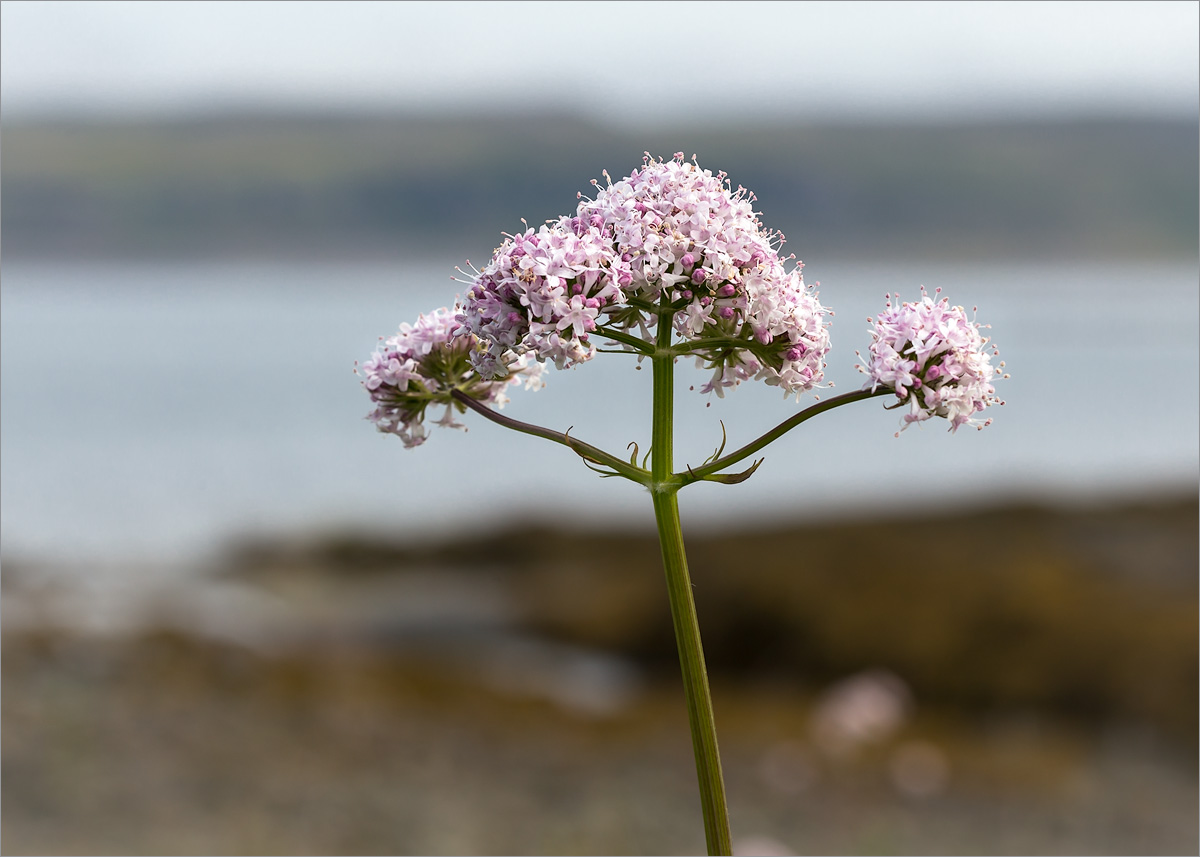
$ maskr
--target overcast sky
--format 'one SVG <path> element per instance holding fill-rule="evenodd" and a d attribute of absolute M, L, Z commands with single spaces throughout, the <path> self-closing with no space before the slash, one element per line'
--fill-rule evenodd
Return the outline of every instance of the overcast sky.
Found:
<path fill-rule="evenodd" d="M 6 117 L 46 113 L 185 113 L 229 106 L 315 109 L 412 108 L 454 111 L 488 105 L 519 111 L 562 106 L 613 121 L 643 122 L 661 117 L 711 123 L 788 115 L 851 118 L 1093 114 L 1197 116 L 1200 16 L 1197 2 L 805 3 L 485 3 L 5 2 L 0 7 L 0 107 Z"/>

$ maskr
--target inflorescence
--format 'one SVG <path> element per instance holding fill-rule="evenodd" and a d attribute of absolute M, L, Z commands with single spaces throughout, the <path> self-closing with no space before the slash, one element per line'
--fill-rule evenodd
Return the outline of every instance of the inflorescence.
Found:
<path fill-rule="evenodd" d="M 765 230 L 752 206 L 755 196 L 740 186 L 733 191 L 725 173 L 705 171 L 678 152 L 670 161 L 645 156 L 642 168 L 614 184 L 609 176 L 593 198 L 580 197 L 575 213 L 507 237 L 482 270 L 471 270 L 466 296 L 452 310 L 442 309 L 404 326 L 362 368 L 363 384 L 377 407 L 367 418 L 411 447 L 425 441 L 424 415 L 431 403 L 447 406 L 439 425 L 462 428 L 453 418 L 464 406 L 450 397 L 454 389 L 482 403 L 501 407 L 507 400 L 504 389 L 525 379 L 528 388 L 540 388 L 544 363 L 567 369 L 592 359 L 602 342 L 644 357 L 664 354 L 658 338 L 659 319 L 667 319 L 678 340 L 666 354 L 692 356 L 713 374 L 700 391 L 723 396 L 725 390 L 752 378 L 780 388 L 790 398 L 822 387 L 829 342 L 827 310 L 802 277 L 803 263 L 781 255 L 783 235 Z M 903 426 L 937 416 L 949 419 L 951 432 L 965 424 L 982 428 L 992 422 L 975 417 L 996 399 L 988 343 L 962 309 L 923 294 L 921 302 L 892 304 L 875 321 L 866 373 L 871 391 L 889 388 L 908 409 Z"/>
<path fill-rule="evenodd" d="M 980 333 L 981 325 L 968 318 L 962 306 L 950 306 L 948 298 L 935 301 L 923 289 L 921 301 L 896 303 L 888 296 L 886 308 L 874 321 L 869 361 L 858 369 L 869 376 L 872 390 L 881 387 L 895 391 L 899 404 L 908 403 L 909 411 L 903 416 L 902 429 L 935 416 L 949 419 L 951 433 L 964 424 L 981 429 L 991 423 L 991 419 L 980 419 L 975 416 L 991 404 L 1004 404 L 996 397 L 992 381 L 1003 370 L 992 366 L 990 357 L 998 353 Z"/>
<path fill-rule="evenodd" d="M 445 413 L 436 423 L 444 427 L 465 428 L 454 419 L 455 411 L 464 412 L 463 406 L 451 399 L 451 392 L 456 389 L 481 402 L 500 408 L 508 401 L 504 391 L 507 386 L 525 381 L 528 389 L 540 389 L 542 365 L 524 356 L 512 356 L 497 377 L 484 379 L 471 366 L 471 355 L 480 347 L 477 339 L 457 335 L 459 327 L 455 311 L 441 308 L 427 315 L 421 315 L 415 325 L 402 324 L 397 334 L 383 341 L 382 346 L 361 368 L 362 384 L 377 407 L 368 417 L 380 431 L 398 435 L 408 449 L 422 444 L 427 436 L 424 424 L 425 412 L 430 405 L 445 405 Z"/>
<path fill-rule="evenodd" d="M 802 279 L 800 265 L 789 271 L 779 251 L 783 236 L 765 231 L 751 205 L 755 197 L 741 187 L 733 191 L 724 173 L 713 174 L 684 159 L 681 153 L 667 162 L 646 157 L 642 169 L 599 190 L 594 200 L 582 198 L 574 214 L 509 237 L 472 281 L 459 320 L 489 346 L 475 355 L 475 368 L 486 377 L 503 370 L 505 354 L 528 354 L 563 368 L 587 361 L 596 354 L 595 340 L 611 334 L 626 348 L 638 350 L 628 337 L 635 337 L 651 348 L 659 312 L 670 311 L 674 330 L 713 376 L 701 391 L 723 395 L 723 389 L 755 377 L 796 396 L 820 385 L 829 345 L 824 309 Z"/>

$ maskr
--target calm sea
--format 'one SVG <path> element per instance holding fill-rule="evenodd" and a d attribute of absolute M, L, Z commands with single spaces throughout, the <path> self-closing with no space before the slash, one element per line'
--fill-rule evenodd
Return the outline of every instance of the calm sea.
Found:
<path fill-rule="evenodd" d="M 401 322 L 454 300 L 453 259 L 381 266 L 334 264 L 287 265 L 15 264 L 3 266 L 0 408 L 2 550 L 4 558 L 181 560 L 201 556 L 242 537 L 308 535 L 347 527 L 417 537 L 521 524 L 651 525 L 649 499 L 622 479 L 599 480 L 564 448 L 505 431 L 469 415 L 469 434 L 436 429 L 426 446 L 410 452 L 362 420 L 369 407 L 351 367 Z M 822 415 L 769 448 L 764 467 L 744 485 L 696 485 L 681 494 L 685 529 L 893 510 L 916 512 L 1015 497 L 1060 502 L 1196 487 L 1198 475 L 1198 270 L 1192 264 L 808 266 L 809 281 L 821 280 L 821 300 L 836 311 L 828 373 L 841 392 L 861 387 L 854 351 L 868 346 L 866 316 L 879 310 L 885 290 L 915 298 L 922 283 L 980 311 L 1013 377 L 997 387 L 1007 402 L 986 431 L 947 435 L 940 420 L 893 438 L 899 418 L 874 400 Z M 574 371 L 550 374 L 548 388 L 536 394 L 515 390 L 507 414 L 573 433 L 612 450 L 648 443 L 650 379 L 628 356 L 604 355 Z M 702 460 L 719 441 L 724 420 L 732 449 L 768 429 L 798 407 L 762 385 L 747 385 L 711 406 L 685 386 L 706 376 L 687 368 L 677 398 L 679 463 Z"/>

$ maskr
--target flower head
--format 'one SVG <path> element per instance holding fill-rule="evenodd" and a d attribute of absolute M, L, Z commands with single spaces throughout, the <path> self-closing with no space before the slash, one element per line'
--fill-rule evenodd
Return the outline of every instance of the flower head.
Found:
<path fill-rule="evenodd" d="M 894 391 L 900 403 L 908 403 L 909 411 L 903 418 L 902 427 L 937 416 L 949 419 L 951 432 L 964 424 L 982 428 L 991 423 L 991 419 L 981 420 L 975 416 L 991 404 L 1004 404 L 996 397 L 992 381 L 1003 370 L 992 366 L 990 357 L 998 353 L 980 333 L 981 325 L 969 319 L 963 307 L 951 307 L 946 297 L 936 301 L 923 291 L 921 301 L 894 304 L 889 296 L 886 308 L 874 321 L 868 366 L 857 368 L 869 376 L 872 390 L 883 387 Z"/>
<path fill-rule="evenodd" d="M 824 316 L 828 313 L 802 279 L 800 265 L 789 271 L 779 253 L 783 235 L 765 230 L 752 206 L 755 196 L 742 187 L 733 190 L 725 174 L 704 170 L 678 153 L 670 160 L 655 160 L 647 154 L 642 169 L 600 190 L 595 199 L 581 203 L 578 216 L 589 223 L 601 224 L 614 241 L 614 254 L 628 266 L 630 277 L 629 293 L 650 304 L 668 302 L 677 310 L 672 319 L 676 334 L 691 344 L 700 364 L 714 370 L 711 380 L 700 389 L 722 396 L 723 390 L 753 377 L 782 388 L 790 396 L 820 386 L 829 344 Z"/>
<path fill-rule="evenodd" d="M 472 281 L 460 321 L 487 344 L 487 357 L 476 358 L 482 374 L 505 351 L 528 354 L 562 368 L 584 362 L 595 354 L 594 338 L 613 332 L 653 343 L 659 310 L 671 309 L 674 332 L 695 347 L 682 347 L 715 373 L 703 391 L 716 393 L 754 377 L 796 395 L 820 385 L 829 344 L 824 316 L 828 313 L 804 282 L 798 266 L 789 271 L 779 253 L 782 235 L 764 230 L 752 206 L 755 197 L 743 188 L 733 191 L 725 174 L 705 171 L 679 153 L 667 161 L 645 157 L 643 167 L 626 178 L 599 188 L 595 199 L 581 199 L 575 214 L 508 238 Z"/>
<path fill-rule="evenodd" d="M 484 349 L 478 339 L 470 335 L 459 335 L 458 311 L 441 308 L 429 314 L 420 316 L 415 324 L 402 324 L 397 334 L 384 340 L 380 349 L 355 372 L 363 377 L 361 384 L 377 407 L 367 418 L 375 424 L 379 431 L 398 435 L 408 449 L 420 445 L 428 436 L 423 422 L 429 405 L 444 405 L 446 410 L 436 424 L 448 427 L 463 428 L 454 418 L 456 409 L 460 413 L 465 409 L 450 397 L 455 388 L 479 401 L 501 407 L 507 402 L 505 387 L 525 380 L 528 389 L 541 389 L 541 366 L 528 358 L 509 353 L 497 357 L 491 376 L 484 378 L 473 368 L 472 359 Z"/>

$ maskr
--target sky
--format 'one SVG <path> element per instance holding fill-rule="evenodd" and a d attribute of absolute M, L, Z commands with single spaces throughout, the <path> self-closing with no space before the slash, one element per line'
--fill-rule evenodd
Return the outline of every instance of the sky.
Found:
<path fill-rule="evenodd" d="M 616 122 L 639 123 L 686 120 L 703 123 L 801 116 L 848 119 L 1079 115 L 1197 116 L 1200 8 L 1196 2 L 1093 2 L 517 3 L 34 2 L 7 0 L 0 7 L 0 110 L 6 118 L 54 114 L 188 114 L 229 108 L 323 110 L 395 109 L 452 112 L 484 108 L 524 112 L 561 108 Z"/>

